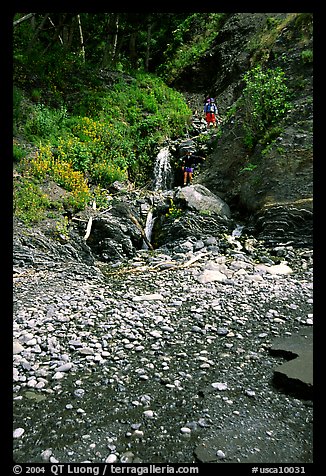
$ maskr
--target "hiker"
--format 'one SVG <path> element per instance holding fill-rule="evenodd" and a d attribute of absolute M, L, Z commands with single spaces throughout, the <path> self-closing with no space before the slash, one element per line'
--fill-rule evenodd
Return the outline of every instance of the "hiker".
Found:
<path fill-rule="evenodd" d="M 192 153 L 188 150 L 185 155 L 181 158 L 182 162 L 183 180 L 184 185 L 185 187 L 189 181 L 189 185 L 191 185 L 193 177 L 193 174 L 195 166 L 203 160 L 205 160 L 205 158 L 201 156 L 196 155 Z"/>
<path fill-rule="evenodd" d="M 217 126 L 216 121 L 216 117 L 218 113 L 217 106 L 216 106 L 214 98 L 208 98 L 204 106 L 204 112 L 206 116 L 207 129 L 210 129 L 211 126 L 215 127 Z"/>

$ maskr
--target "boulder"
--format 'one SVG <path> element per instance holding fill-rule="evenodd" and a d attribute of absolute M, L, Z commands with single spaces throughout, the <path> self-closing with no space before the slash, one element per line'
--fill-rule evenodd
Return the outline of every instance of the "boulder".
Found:
<path fill-rule="evenodd" d="M 182 188 L 177 191 L 175 196 L 175 200 L 177 203 L 180 202 L 188 208 L 195 211 L 207 214 L 214 214 L 219 215 L 226 218 L 230 218 L 231 214 L 229 206 L 219 197 L 213 193 L 203 185 L 197 184 Z"/>

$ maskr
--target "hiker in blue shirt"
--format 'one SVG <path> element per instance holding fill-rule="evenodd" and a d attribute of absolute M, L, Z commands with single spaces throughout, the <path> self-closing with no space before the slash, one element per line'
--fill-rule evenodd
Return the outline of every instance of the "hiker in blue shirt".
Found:
<path fill-rule="evenodd" d="M 207 127 L 209 130 L 211 126 L 216 127 L 216 117 L 218 113 L 217 106 L 216 106 L 214 98 L 208 98 L 204 106 L 204 111 L 206 119 Z"/>

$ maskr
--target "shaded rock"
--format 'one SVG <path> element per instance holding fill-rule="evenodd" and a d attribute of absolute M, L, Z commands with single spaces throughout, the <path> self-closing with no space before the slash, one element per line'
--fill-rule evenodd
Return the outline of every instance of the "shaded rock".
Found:
<path fill-rule="evenodd" d="M 290 358 L 291 360 L 275 368 L 273 381 L 275 385 L 282 389 L 300 397 L 311 398 L 313 389 L 313 331 L 310 327 L 304 329 L 298 334 L 284 338 L 277 339 L 273 344 L 269 350 L 272 354 Z"/>
<path fill-rule="evenodd" d="M 217 461 L 218 458 L 216 453 L 216 449 L 213 444 L 205 443 L 200 443 L 195 449 L 194 453 L 196 457 L 200 462 L 205 463 L 213 462 Z"/>
<path fill-rule="evenodd" d="M 293 203 L 283 204 L 277 204 L 272 206 L 264 207 L 254 215 L 252 221 L 256 231 L 258 238 L 270 244 L 289 242 L 293 242 L 298 246 L 311 246 L 313 233 L 313 221 L 312 200 L 308 200 L 304 203 L 298 204 Z"/>
<path fill-rule="evenodd" d="M 73 230 L 69 230 L 69 234 L 65 239 L 61 239 L 55 230 L 57 224 L 55 220 L 47 220 L 43 222 L 36 228 L 31 228 L 25 225 L 19 220 L 14 219 L 13 249 L 13 264 L 20 267 L 27 266 L 31 266 L 36 267 L 40 265 L 62 262 L 67 262 L 72 261 L 94 266 L 95 260 L 91 250 L 80 235 Z"/>
<path fill-rule="evenodd" d="M 105 214 L 96 216 L 93 220 L 91 232 L 87 242 L 95 256 L 104 261 L 109 261 L 122 260 L 134 256 L 137 249 L 141 248 L 143 240 L 141 226 L 136 226 L 140 218 L 137 212 L 123 202 L 117 202 Z"/>
<path fill-rule="evenodd" d="M 215 246 L 218 250 L 221 246 L 225 247 L 225 243 L 219 240 L 220 237 L 231 232 L 232 226 L 231 220 L 215 214 L 210 215 L 190 210 L 180 210 L 180 214 L 175 218 L 161 211 L 154 223 L 152 237 L 152 242 L 155 248 L 172 243 L 174 246 L 180 242 L 180 246 L 188 238 L 192 240 L 194 245 L 200 239 L 204 242 L 205 246 Z M 214 236 L 214 243 L 207 242 L 206 239 L 210 239 Z"/>
<path fill-rule="evenodd" d="M 13 344 L 13 354 L 18 354 L 24 351 L 24 347 L 17 341 L 14 341 Z"/>
<path fill-rule="evenodd" d="M 228 281 L 228 279 L 226 275 L 217 270 L 212 270 L 206 269 L 198 278 L 198 282 L 202 283 L 203 284 L 212 282 L 216 281 L 221 282 L 223 283 Z"/>

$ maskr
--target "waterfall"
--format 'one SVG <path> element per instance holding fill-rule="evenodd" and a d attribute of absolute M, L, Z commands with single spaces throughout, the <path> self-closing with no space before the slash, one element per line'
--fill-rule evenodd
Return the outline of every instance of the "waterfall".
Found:
<path fill-rule="evenodd" d="M 151 240 L 152 231 L 155 219 L 154 217 L 153 219 L 153 213 L 152 209 L 150 209 L 147 215 L 145 229 L 144 228 L 145 235 L 148 241 L 150 242 Z M 144 249 L 148 249 L 147 243 L 144 240 L 143 243 L 142 248 Z"/>
<path fill-rule="evenodd" d="M 169 151 L 169 147 L 163 147 L 159 152 L 155 160 L 154 165 L 153 176 L 154 174 L 153 187 L 154 191 L 165 191 L 171 189 L 172 177 L 172 169 L 171 165 L 170 160 L 172 156 Z M 155 220 L 153 216 L 153 207 L 154 203 L 153 201 L 147 213 L 146 222 L 144 230 L 145 236 L 150 243 L 151 241 L 152 232 Z M 148 249 L 147 243 L 143 239 L 142 249 Z"/>
<path fill-rule="evenodd" d="M 242 233 L 242 231 L 244 227 L 243 225 L 237 224 L 235 229 L 232 231 L 232 235 L 230 236 L 235 237 L 240 237 Z"/>
<path fill-rule="evenodd" d="M 171 155 L 168 147 L 163 147 L 159 152 L 156 158 L 154 165 L 154 190 L 168 190 L 171 188 L 172 174 L 171 164 L 170 161 Z"/>

